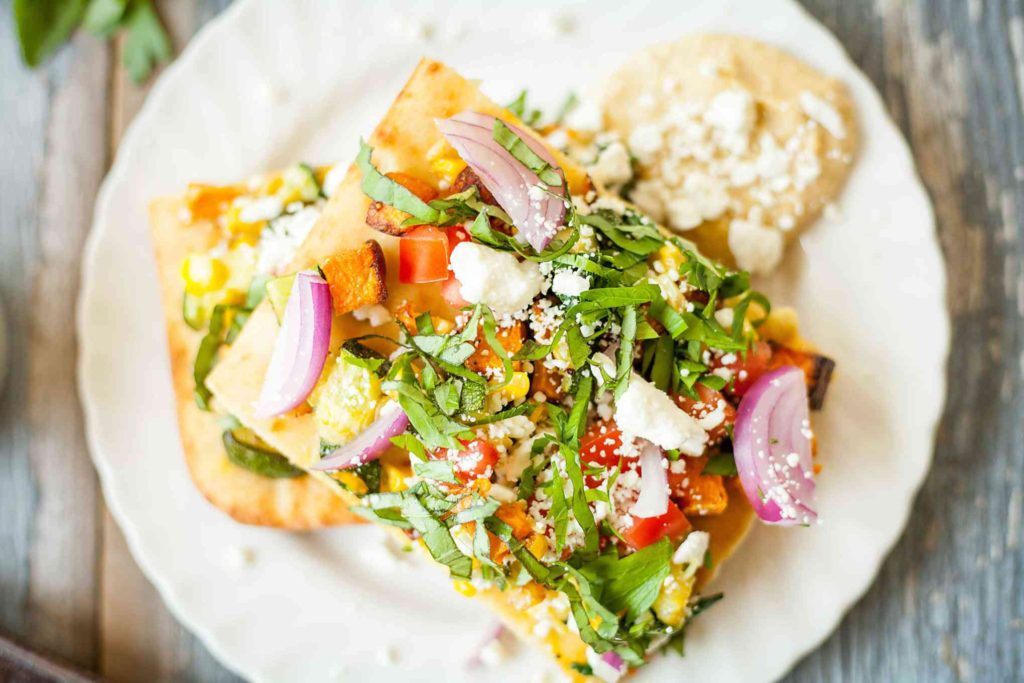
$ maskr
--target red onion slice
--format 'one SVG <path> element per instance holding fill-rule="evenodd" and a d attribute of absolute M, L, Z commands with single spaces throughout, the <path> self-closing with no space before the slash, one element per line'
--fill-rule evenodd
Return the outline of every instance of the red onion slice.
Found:
<path fill-rule="evenodd" d="M 624 660 L 615 652 L 611 651 L 598 655 L 588 648 L 587 653 L 587 660 L 593 671 L 593 676 L 607 683 L 615 683 L 621 679 L 628 669 L 628 667 Z"/>
<path fill-rule="evenodd" d="M 549 188 L 530 170 L 493 139 L 493 129 L 495 117 L 472 111 L 465 111 L 449 119 L 435 119 L 435 123 L 448 141 L 478 176 L 512 220 L 518 231 L 516 237 L 522 243 L 527 243 L 537 251 L 544 249 L 564 225 L 566 186 L 564 174 L 549 151 L 530 134 L 510 124 L 505 124 L 533 151 L 551 166 L 562 179 L 562 186 Z"/>
<path fill-rule="evenodd" d="M 762 376 L 745 394 L 738 408 L 733 436 L 734 454 L 738 473 L 746 495 L 759 518 L 766 522 L 782 525 L 810 524 L 817 518 L 807 392 L 803 370 L 792 366 L 784 366 Z"/>
<path fill-rule="evenodd" d="M 272 355 L 265 375 L 260 397 L 255 406 L 254 417 L 266 418 L 282 414 L 302 404 L 315 386 L 323 370 L 329 348 L 333 316 L 331 299 L 328 284 L 313 271 L 302 271 L 295 278 Z"/>
<path fill-rule="evenodd" d="M 640 494 L 633 506 L 629 509 L 629 514 L 635 517 L 642 518 L 658 517 L 667 513 L 669 501 L 669 487 L 666 470 L 664 466 L 664 456 L 662 450 L 651 442 L 643 441 L 642 449 L 639 458 L 641 471 Z"/>
<path fill-rule="evenodd" d="M 391 445 L 391 438 L 405 431 L 409 424 L 409 420 L 405 412 L 397 402 L 391 401 L 382 407 L 375 421 L 348 443 L 343 445 L 313 465 L 310 469 L 322 471 L 335 471 L 364 464 L 380 457 Z"/>

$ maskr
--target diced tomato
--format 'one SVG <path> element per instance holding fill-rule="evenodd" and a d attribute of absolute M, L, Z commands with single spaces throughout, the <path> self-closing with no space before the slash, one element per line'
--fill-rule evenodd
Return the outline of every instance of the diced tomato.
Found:
<path fill-rule="evenodd" d="M 467 301 L 461 295 L 461 285 L 453 274 L 441 285 L 441 296 L 452 308 L 460 309 L 471 304 Z"/>
<path fill-rule="evenodd" d="M 439 282 L 447 280 L 449 276 L 448 260 L 449 250 L 447 232 L 434 226 L 418 226 L 401 237 L 399 245 L 399 280 L 403 283 L 416 283 Z"/>
<path fill-rule="evenodd" d="M 622 444 L 622 433 L 613 420 L 605 420 L 594 423 L 590 426 L 581 440 L 580 453 L 581 461 L 585 464 L 600 465 L 609 470 L 620 464 L 622 457 L 620 451 Z M 594 477 L 586 476 L 586 485 L 592 488 L 601 485 L 601 480 Z"/>
<path fill-rule="evenodd" d="M 728 354 L 722 357 L 735 356 L 735 360 L 727 365 L 719 360 L 711 363 L 712 368 L 724 367 L 732 371 L 733 379 L 726 387 L 725 391 L 738 398 L 743 396 L 746 392 L 768 369 L 772 354 L 770 345 L 766 342 L 759 341 L 754 343 L 748 351 Z"/>
<path fill-rule="evenodd" d="M 475 439 L 471 441 L 460 441 L 465 448 L 461 451 L 455 452 L 448 449 L 436 449 L 429 454 L 432 459 L 440 459 L 449 458 L 453 463 L 453 470 L 457 478 L 464 483 L 468 483 L 478 478 L 488 476 L 498 461 L 498 452 L 494 445 L 484 439 Z"/>
<path fill-rule="evenodd" d="M 666 513 L 658 517 L 646 518 L 630 517 L 632 523 L 628 526 L 621 526 L 617 529 L 622 537 L 631 548 L 638 550 L 658 541 L 663 537 L 667 537 L 674 542 L 679 541 L 689 530 L 691 525 L 682 512 L 674 503 L 670 502 Z"/>
<path fill-rule="evenodd" d="M 726 436 L 728 432 L 728 426 L 735 422 L 735 409 L 725 398 L 721 393 L 698 382 L 695 387 L 699 399 L 694 399 L 684 394 L 675 395 L 675 400 L 679 407 L 693 417 L 703 421 L 714 422 L 720 404 L 724 404 L 721 421 L 710 427 L 708 432 L 711 443 L 716 443 Z"/>
<path fill-rule="evenodd" d="M 449 256 L 458 244 L 472 240 L 467 230 L 462 225 L 457 225 L 446 230 L 448 241 L 448 252 Z"/>

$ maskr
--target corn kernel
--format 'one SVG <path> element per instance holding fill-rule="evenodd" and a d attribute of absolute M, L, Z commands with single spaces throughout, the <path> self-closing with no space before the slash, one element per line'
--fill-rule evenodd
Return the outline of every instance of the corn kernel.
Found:
<path fill-rule="evenodd" d="M 228 233 L 237 238 L 250 238 L 246 240 L 254 245 L 253 239 L 258 237 L 265 224 L 265 220 L 252 223 L 248 223 L 241 220 L 241 208 L 237 206 L 232 206 L 224 215 L 224 227 Z"/>
<path fill-rule="evenodd" d="M 518 371 L 512 373 L 511 381 L 502 391 L 503 396 L 509 400 L 516 400 L 525 397 L 529 391 L 530 387 L 530 380 L 529 376 L 526 372 Z"/>
<path fill-rule="evenodd" d="M 764 322 L 758 329 L 759 335 L 765 339 L 787 345 L 796 338 L 798 331 L 798 318 L 794 309 L 786 307 L 774 309 Z"/>
<path fill-rule="evenodd" d="M 467 597 L 473 597 L 477 592 L 477 588 L 469 582 L 465 581 L 454 581 L 453 585 L 456 591 Z"/>
<path fill-rule="evenodd" d="M 275 174 L 268 179 L 260 190 L 261 195 L 269 196 L 277 193 L 279 189 L 283 186 L 284 182 L 283 176 L 279 174 Z"/>
<path fill-rule="evenodd" d="M 439 180 L 451 185 L 466 166 L 466 163 L 460 159 L 448 157 L 439 157 L 434 159 L 430 163 L 430 167 L 433 173 L 437 176 Z"/>
<path fill-rule="evenodd" d="M 684 259 L 683 253 L 678 247 L 671 243 L 666 243 L 658 252 L 657 260 L 661 261 L 665 265 L 666 269 L 677 269 L 683 263 Z"/>
<path fill-rule="evenodd" d="M 226 283 L 229 275 L 228 269 L 221 260 L 202 254 L 190 254 L 183 263 L 182 270 L 182 276 L 186 284 L 186 291 L 190 294 L 197 296 L 219 289 Z"/>
<path fill-rule="evenodd" d="M 408 488 L 405 480 L 412 476 L 412 469 L 408 466 L 400 466 L 387 463 L 382 465 L 384 477 L 383 488 L 386 492 L 396 492 L 404 490 Z"/>
<path fill-rule="evenodd" d="M 364 481 L 357 475 L 348 471 L 340 471 L 334 474 L 334 478 L 342 482 L 349 490 L 358 495 L 363 495 L 368 493 L 368 487 Z"/>
<path fill-rule="evenodd" d="M 535 533 L 533 533 L 526 544 L 528 550 L 536 559 L 541 559 L 548 550 L 548 542 L 545 536 Z"/>
<path fill-rule="evenodd" d="M 684 623 L 687 615 L 687 604 L 692 593 L 695 577 L 684 578 L 684 566 L 673 564 L 670 573 L 662 584 L 660 591 L 652 606 L 655 613 L 662 622 L 669 626 L 678 627 Z"/>

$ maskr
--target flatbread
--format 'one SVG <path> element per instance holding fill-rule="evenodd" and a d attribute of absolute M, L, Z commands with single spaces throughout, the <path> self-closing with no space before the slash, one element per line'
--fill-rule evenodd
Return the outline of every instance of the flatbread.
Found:
<path fill-rule="evenodd" d="M 704 255 L 751 272 L 772 270 L 782 258 L 781 247 L 813 223 L 827 205 L 836 198 L 848 176 L 859 142 L 854 105 L 843 83 L 825 75 L 777 47 L 738 35 L 697 34 L 640 50 L 602 84 L 604 126 L 628 142 L 637 158 L 639 174 L 631 198 L 651 217 L 696 242 Z M 750 99 L 720 98 L 717 109 L 711 106 L 721 94 L 748 94 Z M 771 135 L 778 147 L 762 145 L 764 135 Z"/>
<path fill-rule="evenodd" d="M 399 171 L 423 178 L 432 178 L 426 154 L 442 138 L 433 121 L 471 108 L 522 126 L 514 116 L 482 95 L 476 85 L 437 61 L 423 59 L 371 137 L 374 164 L 383 172 Z M 207 384 L 223 406 L 299 466 L 307 467 L 318 459 L 319 438 L 313 415 L 292 413 L 272 419 L 254 419 L 252 407 L 258 396 L 279 328 L 274 314 L 265 301 L 251 316 L 245 328 L 208 378 Z M 320 219 L 286 271 L 309 268 L 342 249 L 352 248 L 371 238 L 379 241 L 389 265 L 398 263 L 398 239 L 373 230 L 364 224 L 369 201 L 360 188 L 361 172 L 353 165 L 325 208 Z M 577 680 L 585 679 L 567 665 L 584 660 L 586 649 L 579 637 L 562 624 L 556 624 L 542 640 L 535 635 L 536 620 L 522 609 L 514 595 L 492 589 L 478 591 L 475 596 L 490 605 L 513 631 L 523 639 L 537 643 L 561 662 L 569 676 Z M 388 306 L 392 311 L 404 300 L 410 300 L 417 310 L 430 310 L 444 317 L 454 313 L 440 296 L 440 286 L 399 284 L 395 267 L 387 273 Z M 751 513 L 745 504 L 736 505 L 727 521 L 711 522 L 721 524 L 715 550 L 719 565 L 748 527 Z M 393 324 L 375 329 L 346 315 L 334 321 L 334 341 L 372 332 L 393 336 L 396 331 Z M 553 151 L 566 174 L 570 189 L 575 195 L 590 185 L 584 171 L 557 151 Z M 356 505 L 358 501 L 323 472 L 312 472 L 334 492 Z M 408 538 L 393 529 L 404 541 Z"/>
<path fill-rule="evenodd" d="M 291 479 L 272 479 L 254 474 L 230 462 L 226 456 L 216 415 L 198 409 L 194 399 L 193 361 L 203 334 L 188 327 L 182 316 L 183 279 L 180 274 L 181 266 L 188 253 L 207 250 L 215 245 L 219 239 L 216 227 L 205 220 L 183 225 L 180 219 L 185 209 L 184 199 L 177 197 L 157 199 L 150 206 L 150 218 L 157 268 L 161 286 L 168 345 L 182 447 L 191 476 L 197 487 L 212 504 L 242 523 L 301 530 L 362 521 L 349 511 L 347 503 L 307 476 Z"/>

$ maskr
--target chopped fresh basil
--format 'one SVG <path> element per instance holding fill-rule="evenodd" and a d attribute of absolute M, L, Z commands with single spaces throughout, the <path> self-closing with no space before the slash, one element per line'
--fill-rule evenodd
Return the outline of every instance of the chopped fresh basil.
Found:
<path fill-rule="evenodd" d="M 563 185 L 563 180 L 559 172 L 530 148 L 528 144 L 524 141 L 503 122 L 499 119 L 495 118 L 493 129 L 493 139 L 514 157 L 518 161 L 531 171 L 536 174 L 541 181 L 552 187 L 558 187 Z"/>
<path fill-rule="evenodd" d="M 711 457 L 707 462 L 702 470 L 702 474 L 708 474 L 726 476 L 736 476 L 738 473 L 733 453 L 731 452 L 721 452 Z"/>
<path fill-rule="evenodd" d="M 250 430 L 242 428 L 237 428 L 232 430 L 225 430 L 222 434 L 222 441 L 229 461 L 238 466 L 260 476 L 271 478 L 294 478 L 305 475 L 303 470 L 294 466 L 283 455 L 272 449 L 263 442 Z"/>
<path fill-rule="evenodd" d="M 386 204 L 411 215 L 421 224 L 432 224 L 437 222 L 440 217 L 440 213 L 423 201 L 407 188 L 396 181 L 379 172 L 373 165 L 371 161 L 372 148 L 361 139 L 359 153 L 356 158 L 356 163 L 364 175 L 361 184 L 362 191 L 373 200 Z"/>

